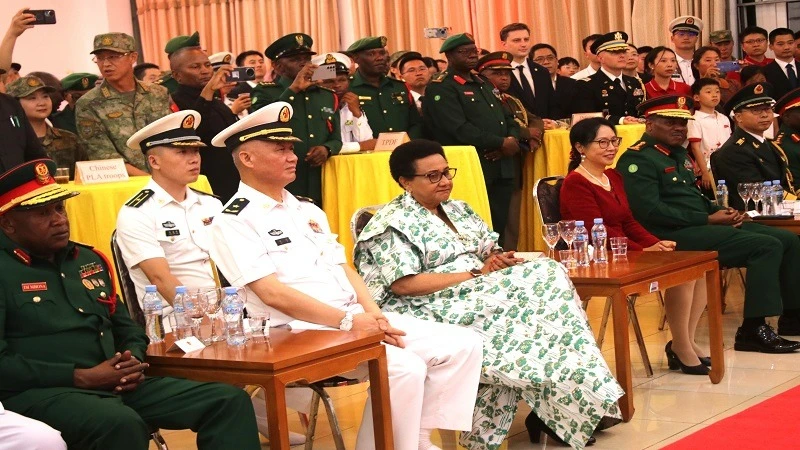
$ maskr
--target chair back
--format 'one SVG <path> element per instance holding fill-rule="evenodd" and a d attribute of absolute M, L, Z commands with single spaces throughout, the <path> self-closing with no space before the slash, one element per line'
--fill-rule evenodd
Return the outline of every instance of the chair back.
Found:
<path fill-rule="evenodd" d="M 118 283 L 130 315 L 133 320 L 138 324 L 143 327 L 145 326 L 145 315 L 141 308 L 136 292 L 135 285 L 130 276 L 130 273 L 121 254 L 120 248 L 117 243 L 116 234 L 116 230 L 113 231 L 111 239 L 111 251 Z"/>
<path fill-rule="evenodd" d="M 556 223 L 561 220 L 560 205 L 560 190 L 563 183 L 564 176 L 550 176 L 541 178 L 535 182 L 532 194 L 534 199 L 537 203 L 539 216 L 542 224 L 551 223 Z"/>
<path fill-rule="evenodd" d="M 350 227 L 353 238 L 353 241 L 357 241 L 358 236 L 378 210 L 382 208 L 385 204 L 380 204 L 359 208 L 353 215 L 350 222 Z"/>

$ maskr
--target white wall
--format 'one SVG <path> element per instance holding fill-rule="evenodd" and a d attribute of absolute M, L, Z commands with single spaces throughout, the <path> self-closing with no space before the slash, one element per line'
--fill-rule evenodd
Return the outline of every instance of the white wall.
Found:
<path fill-rule="evenodd" d="M 97 66 L 91 62 L 92 43 L 94 35 L 112 31 L 132 34 L 130 0 L 0 0 L 0 33 L 4 35 L 13 16 L 19 9 L 55 9 L 57 21 L 56 25 L 40 25 L 26 31 L 17 41 L 12 61 L 22 64 L 22 74 L 34 71 L 49 71 L 59 78 L 74 72 L 86 72 L 97 73 Z"/>

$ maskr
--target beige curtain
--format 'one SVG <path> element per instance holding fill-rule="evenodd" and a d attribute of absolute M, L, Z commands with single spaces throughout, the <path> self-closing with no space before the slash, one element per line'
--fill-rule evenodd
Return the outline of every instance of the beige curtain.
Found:
<path fill-rule="evenodd" d="M 262 52 L 272 42 L 283 35 L 295 32 L 305 32 L 313 37 L 315 50 L 339 49 L 339 34 L 338 9 L 337 0 L 142 0 L 136 0 L 142 40 L 143 57 L 146 61 L 155 63 L 166 69 L 169 65 L 164 49 L 166 42 L 173 37 L 199 31 L 201 38 L 201 45 L 210 53 L 229 51 L 235 54 L 252 48 Z"/>

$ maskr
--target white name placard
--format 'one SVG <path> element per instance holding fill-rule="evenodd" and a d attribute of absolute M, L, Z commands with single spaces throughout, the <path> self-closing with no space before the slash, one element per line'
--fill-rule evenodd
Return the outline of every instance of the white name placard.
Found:
<path fill-rule="evenodd" d="M 379 134 L 374 151 L 393 151 L 398 146 L 410 140 L 406 132 L 384 132 Z"/>
<path fill-rule="evenodd" d="M 125 181 L 129 179 L 125 166 L 124 159 L 119 159 L 84 161 L 76 162 L 75 184 L 95 184 Z"/>
<path fill-rule="evenodd" d="M 173 345 L 166 351 L 170 352 L 177 351 L 182 351 L 185 353 L 189 353 L 194 351 L 201 350 L 205 348 L 205 344 L 196 337 L 194 335 L 189 337 L 175 341 Z"/>

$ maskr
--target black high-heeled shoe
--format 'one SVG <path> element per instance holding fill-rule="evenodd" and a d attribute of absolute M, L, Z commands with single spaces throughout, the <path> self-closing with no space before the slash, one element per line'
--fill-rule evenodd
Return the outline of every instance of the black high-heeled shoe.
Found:
<path fill-rule="evenodd" d="M 709 357 L 698 357 L 702 365 L 706 366 L 707 367 L 711 367 L 711 358 Z"/>
<path fill-rule="evenodd" d="M 540 443 L 542 433 L 547 434 L 548 437 L 557 443 L 566 445 L 566 442 L 556 435 L 554 431 L 549 428 L 533 411 L 526 417 L 525 424 L 531 443 Z M 596 442 L 596 438 L 591 435 L 586 444 L 586 446 L 591 446 Z"/>
<path fill-rule="evenodd" d="M 701 364 L 694 366 L 690 366 L 684 365 L 676 353 L 671 349 L 672 341 L 670 341 L 665 345 L 665 350 L 668 360 L 668 366 L 670 370 L 681 370 L 683 373 L 693 375 L 709 375 L 709 368 L 701 362 Z"/>

